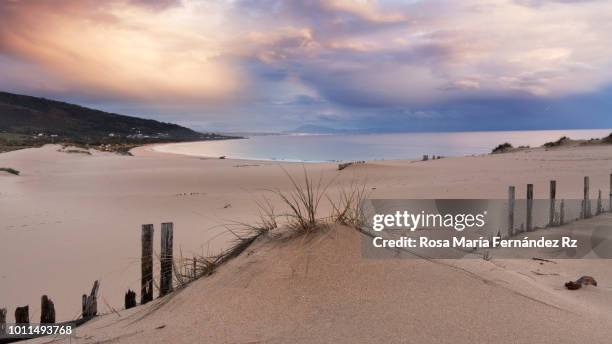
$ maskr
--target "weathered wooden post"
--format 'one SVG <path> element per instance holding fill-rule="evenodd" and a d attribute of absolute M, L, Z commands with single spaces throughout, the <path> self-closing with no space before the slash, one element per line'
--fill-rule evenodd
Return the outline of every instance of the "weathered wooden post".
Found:
<path fill-rule="evenodd" d="M 598 191 L 598 196 L 596 210 L 596 214 L 599 215 L 603 212 L 602 199 L 602 193 L 600 188 Z"/>
<path fill-rule="evenodd" d="M 550 184 L 550 199 L 549 220 L 549 226 L 554 226 L 555 224 L 555 212 L 556 192 L 556 181 L 551 179 Z"/>
<path fill-rule="evenodd" d="M 125 309 L 129 309 L 135 307 L 136 305 L 136 293 L 130 289 L 129 288 L 125 295 Z"/>
<path fill-rule="evenodd" d="M 609 197 L 609 211 L 612 212 L 612 174 L 610 174 L 610 180 Z"/>
<path fill-rule="evenodd" d="M 532 222 L 533 198 L 533 184 L 527 184 L 527 190 L 526 211 L 526 231 L 528 232 L 533 230 Z"/>
<path fill-rule="evenodd" d="M 559 225 L 563 225 L 564 223 L 565 212 L 564 205 L 564 200 L 562 199 L 560 203 L 560 212 L 559 221 Z"/>
<path fill-rule="evenodd" d="M 28 305 L 21 307 L 17 307 L 15 311 L 15 323 L 18 324 L 29 324 L 29 305 Z"/>
<path fill-rule="evenodd" d="M 0 308 L 0 335 L 1 335 L 5 334 L 6 324 L 6 318 L 7 310 L 4 308 Z"/>
<path fill-rule="evenodd" d="M 95 280 L 90 295 L 88 296 L 84 294 L 82 297 L 82 318 L 88 318 L 97 315 L 97 295 L 99 288 L 99 281 Z"/>
<path fill-rule="evenodd" d="M 52 300 L 46 295 L 43 295 L 41 299 L 41 312 L 40 323 L 43 324 L 54 324 L 55 322 L 55 313 L 54 304 Z"/>
<path fill-rule="evenodd" d="M 509 186 L 508 191 L 508 236 L 511 237 L 514 235 L 514 218 L 515 196 L 515 186 Z"/>
<path fill-rule="evenodd" d="M 160 297 L 163 296 L 172 291 L 173 254 L 173 223 L 162 223 L 161 228 L 161 244 L 160 279 Z"/>
<path fill-rule="evenodd" d="M 197 277 L 197 262 L 195 257 L 193 257 L 193 279 L 194 281 Z"/>
<path fill-rule="evenodd" d="M 584 186 L 583 207 L 583 218 L 587 218 L 591 217 L 590 209 L 589 182 L 589 176 L 585 176 L 584 179 Z"/>
<path fill-rule="evenodd" d="M 153 300 L 153 240 L 154 228 L 152 224 L 142 225 L 141 246 L 142 244 L 141 264 L 141 305 Z"/>

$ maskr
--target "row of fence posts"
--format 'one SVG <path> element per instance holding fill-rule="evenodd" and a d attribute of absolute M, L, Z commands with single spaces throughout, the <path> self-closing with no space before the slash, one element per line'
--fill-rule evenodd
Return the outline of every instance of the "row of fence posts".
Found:
<path fill-rule="evenodd" d="M 141 267 L 141 296 L 140 303 L 145 304 L 153 300 L 153 246 L 154 226 L 151 224 L 144 224 L 142 228 L 141 242 L 142 246 Z M 161 223 L 161 230 L 160 276 L 159 289 L 159 296 L 161 297 L 169 293 L 173 290 L 172 275 L 173 277 L 173 223 Z M 97 298 L 99 287 L 99 282 L 95 280 L 90 295 L 82 294 L 82 318 L 86 319 L 97 315 Z M 40 323 L 55 323 L 55 306 L 53 302 L 47 295 L 43 295 L 41 299 L 41 314 Z M 15 311 L 15 323 L 24 324 L 30 324 L 29 313 L 29 305 L 21 307 L 17 307 Z M 126 309 L 132 308 L 136 306 L 136 292 L 129 289 L 125 295 L 124 305 Z M 0 308 L 0 333 L 4 332 L 7 311 L 5 308 Z M 194 257 L 194 274 L 196 261 Z"/>
<path fill-rule="evenodd" d="M 154 285 L 153 266 L 153 249 L 154 227 L 153 223 L 142 225 L 141 240 L 141 287 L 140 304 L 145 304 L 153 300 L 153 289 Z M 169 293 L 173 290 L 172 278 L 173 272 L 173 223 L 161 223 L 161 236 L 160 269 L 159 296 L 161 297 Z M 125 308 L 128 309 L 136 306 L 136 293 L 129 288 L 125 295 Z"/>
<path fill-rule="evenodd" d="M 556 208 L 556 192 L 557 184 L 555 180 L 551 180 L 549 188 L 549 198 L 550 202 L 548 226 L 550 227 L 565 224 L 565 202 L 562 198 L 559 205 L 559 212 L 557 217 Z M 533 184 L 527 184 L 526 195 L 526 208 L 525 227 L 521 226 L 520 232 L 525 231 L 530 231 L 534 230 L 533 221 L 533 203 L 534 191 Z M 590 197 L 590 180 L 589 176 L 584 176 L 583 198 L 581 204 L 580 218 L 585 219 L 593 216 Z M 515 232 L 514 219 L 515 199 L 516 191 L 515 186 L 509 186 L 508 191 L 508 235 L 512 236 L 519 233 L 519 231 Z M 598 189 L 598 194 L 595 215 L 599 215 L 605 211 L 603 206 L 602 197 L 602 191 Z M 609 207 L 608 211 L 612 213 L 612 174 L 610 175 Z"/>
<path fill-rule="evenodd" d="M 97 297 L 99 286 L 99 282 L 95 281 L 90 294 L 88 295 L 82 295 L 82 318 L 91 318 L 97 314 Z M 55 303 L 46 295 L 41 296 L 41 305 L 40 324 L 55 324 L 56 320 Z M 16 307 L 14 315 L 16 324 L 30 324 L 29 304 L 21 307 Z M 0 308 L 0 334 L 4 333 L 5 329 L 7 312 L 6 308 Z"/>

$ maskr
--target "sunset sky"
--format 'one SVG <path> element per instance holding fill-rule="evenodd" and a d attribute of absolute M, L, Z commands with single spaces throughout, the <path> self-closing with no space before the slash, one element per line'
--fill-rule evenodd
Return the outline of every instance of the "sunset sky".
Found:
<path fill-rule="evenodd" d="M 246 131 L 271 131 L 292 129 L 306 123 L 335 128 L 393 131 L 423 131 L 570 128 L 612 128 L 612 2 L 592 0 L 425 1 L 413 0 L 114 0 L 110 1 L 76 0 L 18 1 L 0 1 L 0 90 L 52 98 L 119 113 L 175 122 L 202 130 Z"/>

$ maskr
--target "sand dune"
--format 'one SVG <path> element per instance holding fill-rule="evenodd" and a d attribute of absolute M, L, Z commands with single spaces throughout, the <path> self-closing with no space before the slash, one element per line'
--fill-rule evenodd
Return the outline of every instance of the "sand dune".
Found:
<path fill-rule="evenodd" d="M 535 287 L 536 282 L 527 283 L 494 261 L 430 261 L 419 259 L 401 259 L 410 253 L 390 254 L 389 259 L 367 259 L 361 255 L 361 241 L 364 235 L 354 229 L 343 227 L 334 227 L 316 234 L 287 241 L 262 238 L 236 259 L 221 268 L 210 277 L 199 280 L 173 295 L 140 308 L 99 318 L 79 329 L 75 343 L 117 342 L 126 343 L 290 343 L 373 343 L 576 343 L 580 342 L 605 343 L 609 342 L 610 307 L 605 316 L 585 307 L 575 307 L 571 302 L 582 303 L 601 297 L 609 300 L 611 295 L 609 282 L 579 293 L 566 291 L 551 295 L 550 290 Z M 530 284 L 527 292 L 516 290 L 522 284 Z M 516 264 L 532 264 L 529 260 Z"/>
<path fill-rule="evenodd" d="M 0 261 L 5 262 L 0 270 L 0 305 L 8 307 L 11 315 L 16 305 L 31 304 L 31 319 L 38 319 L 40 295 L 47 294 L 54 300 L 60 320 L 74 318 L 80 311 L 80 295 L 89 290 L 94 279 L 102 280 L 102 312 L 122 308 L 123 294 L 128 288 L 139 289 L 140 224 L 154 223 L 159 234 L 159 222 L 175 222 L 175 249 L 187 256 L 194 252 L 217 252 L 226 247 L 232 238 L 221 225 L 233 221 L 254 221 L 258 214 L 253 200 L 267 188 L 287 190 L 291 187 L 281 166 L 291 174 L 299 177 L 304 169 L 303 164 L 207 159 L 157 153 L 146 147 L 135 150 L 134 157 L 97 153 L 90 155 L 59 153 L 57 145 L 0 154 L 0 166 L 16 168 L 22 172 L 22 176 L 0 175 Z M 285 342 L 288 337 L 303 341 L 313 340 L 308 329 L 334 340 L 349 340 L 351 334 L 392 339 L 393 332 L 407 333 L 417 340 L 438 332 L 441 320 L 450 331 L 448 337 L 456 342 L 468 342 L 480 334 L 485 338 L 518 338 L 516 342 L 545 342 L 546 337 L 562 342 L 561 337 L 576 338 L 592 330 L 594 342 L 601 342 L 599 318 L 591 319 L 582 311 L 573 311 L 562 301 L 549 300 L 551 284 L 540 294 L 527 296 L 515 295 L 526 283 L 507 282 L 519 289 L 500 288 L 446 266 L 416 261 L 387 262 L 361 261 L 345 247 L 356 271 L 371 265 L 383 269 L 384 274 L 372 272 L 371 281 L 367 275 L 332 270 L 318 271 L 323 280 L 307 279 L 306 285 L 319 287 L 327 293 L 311 294 L 297 286 L 304 277 L 280 284 L 277 293 L 270 287 L 267 295 L 234 296 L 236 290 L 244 292 L 254 283 L 269 284 L 299 264 L 281 266 L 260 264 L 241 258 L 231 263 L 210 280 L 203 280 L 169 298 L 169 303 L 139 322 L 128 325 L 154 305 L 128 311 L 111 328 L 112 333 L 124 333 L 124 339 L 156 337 L 165 330 L 136 332 L 165 324 L 176 324 L 177 328 L 201 327 L 200 338 L 209 338 L 213 342 L 252 340 Z M 547 198 L 549 179 L 557 179 L 559 198 L 580 198 L 583 175 L 591 175 L 591 190 L 607 190 L 612 163 L 612 146 L 596 146 L 549 150 L 537 149 L 500 155 L 453 158 L 424 162 L 400 161 L 378 161 L 350 167 L 338 173 L 335 164 L 307 164 L 310 175 L 336 180 L 329 193 L 336 193 L 338 185 L 366 178 L 373 198 L 505 198 L 508 185 L 517 185 L 517 197 L 524 197 L 525 183 L 534 183 L 536 198 Z M 290 257 L 295 248 L 272 251 L 273 243 L 259 243 L 263 249 L 255 255 L 273 252 L 260 258 L 268 262 L 274 254 Z M 94 322 L 82 331 L 96 331 L 104 324 L 114 323 L 116 315 L 110 315 Z M 498 268 L 483 261 L 470 268 L 479 275 Z M 332 303 L 336 297 L 337 307 L 309 307 L 312 299 Z M 337 252 L 328 248 L 320 259 L 331 255 L 330 262 L 345 259 Z M 367 290 L 367 298 L 352 283 L 358 276 Z M 290 314 L 274 313 L 293 302 L 297 308 Z M 526 280 L 524 266 L 513 268 L 513 274 Z M 190 304 L 211 312 L 180 311 Z M 368 292 L 388 299 L 378 305 Z M 389 322 L 386 335 L 383 328 L 372 329 L 371 320 L 378 326 Z M 311 258 L 306 260 L 322 267 L 329 263 Z M 567 274 L 584 270 L 579 262 Z M 191 296 L 209 293 L 214 297 L 197 299 Z M 110 338 L 112 334 L 94 333 L 95 338 Z M 167 336 L 191 336 L 173 331 Z M 353 234 L 334 234 L 354 240 Z M 556 307 L 542 306 L 541 298 Z M 444 343 L 447 331 L 437 337 Z M 244 274 L 234 274 L 232 269 L 244 270 Z M 257 305 L 258 300 L 265 300 L 268 306 Z M 182 320 L 170 323 L 170 315 Z M 299 294 L 285 290 L 298 287 Z M 394 320 L 394 314 L 402 314 L 403 319 Z M 239 316 L 227 310 L 242 310 Z M 357 312 L 363 317 L 351 322 Z M 230 325 L 245 329 L 238 333 Z M 397 306 L 391 300 L 403 299 Z M 325 248 L 339 243 L 332 240 Z M 264 324 L 270 328 L 257 332 Z M 332 327 L 340 328 L 334 335 Z M 207 304 L 212 299 L 219 304 Z"/>

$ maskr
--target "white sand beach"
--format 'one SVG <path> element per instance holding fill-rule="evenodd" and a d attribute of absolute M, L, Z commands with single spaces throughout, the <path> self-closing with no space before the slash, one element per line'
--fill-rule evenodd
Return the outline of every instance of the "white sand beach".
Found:
<path fill-rule="evenodd" d="M 99 309 L 107 314 L 78 329 L 78 342 L 262 342 L 417 342 L 464 343 L 483 342 L 514 343 L 566 343 L 573 342 L 608 343 L 612 318 L 612 274 L 607 261 L 563 261 L 545 266 L 533 261 L 480 260 L 437 262 L 407 259 L 369 260 L 361 257 L 359 233 L 342 226 L 308 239 L 281 243 L 260 239 L 238 258 L 221 267 L 218 272 L 170 296 L 138 308 L 113 314 L 112 309 L 121 310 L 125 290 L 139 290 L 140 225 L 153 222 L 158 237 L 160 222 L 174 221 L 175 252 L 188 256 L 194 253 L 216 253 L 228 246 L 234 237 L 222 225 L 236 221 L 248 222 L 257 220 L 255 200 L 268 189 L 290 190 L 291 185 L 283 170 L 299 178 L 305 169 L 313 176 L 335 181 L 328 193 L 333 194 L 343 184 L 366 179 L 371 198 L 505 198 L 508 185 L 517 185 L 517 198 L 525 197 L 525 184 L 534 183 L 535 198 L 547 198 L 549 179 L 557 179 L 557 198 L 581 198 L 583 176 L 591 176 L 591 190 L 608 190 L 612 161 L 611 146 L 596 146 L 530 150 L 506 154 L 450 158 L 432 161 L 378 161 L 352 166 L 340 172 L 333 163 L 310 164 L 208 159 L 155 152 L 150 146 L 133 150 L 133 157 L 94 152 L 90 155 L 58 152 L 58 145 L 0 154 L 0 165 L 21 170 L 21 176 L 0 173 L 0 262 L 0 306 L 9 307 L 9 316 L 16 306 L 30 304 L 30 319 L 38 319 L 40 296 L 47 293 L 55 302 L 58 320 L 70 320 L 80 313 L 81 294 L 88 292 L 94 279 L 102 283 Z M 601 285 L 574 292 L 564 290 L 562 282 L 584 275 L 595 275 Z M 537 268 L 553 271 L 555 276 L 531 274 Z"/>

